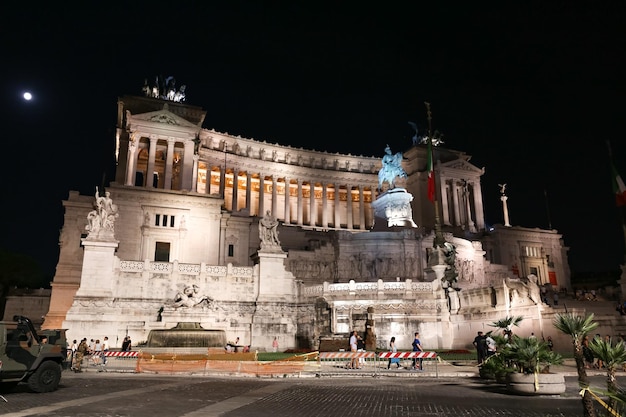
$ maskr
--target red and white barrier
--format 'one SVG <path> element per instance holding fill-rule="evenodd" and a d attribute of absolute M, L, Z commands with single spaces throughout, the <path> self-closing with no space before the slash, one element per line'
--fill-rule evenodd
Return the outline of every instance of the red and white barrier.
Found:
<path fill-rule="evenodd" d="M 135 351 L 106 351 L 108 352 L 103 352 L 103 355 L 109 357 L 137 357 L 139 356 L 139 352 Z"/>
<path fill-rule="evenodd" d="M 327 359 L 348 358 L 375 358 L 376 356 L 375 352 L 319 352 L 319 359 Z"/>
<path fill-rule="evenodd" d="M 381 359 L 399 358 L 402 359 L 411 359 L 415 358 L 424 359 L 437 359 L 437 352 L 380 352 L 378 357 Z"/>

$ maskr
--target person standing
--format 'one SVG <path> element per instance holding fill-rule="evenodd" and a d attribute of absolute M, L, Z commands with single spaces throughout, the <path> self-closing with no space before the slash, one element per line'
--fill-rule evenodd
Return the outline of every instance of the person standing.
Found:
<path fill-rule="evenodd" d="M 100 365 L 102 362 L 102 344 L 99 339 L 96 339 L 93 350 L 92 357 L 92 361 L 94 365 Z"/>
<path fill-rule="evenodd" d="M 389 344 L 389 352 L 393 353 L 397 353 L 397 348 L 395 342 L 395 336 L 391 338 Z M 387 369 L 390 369 L 391 364 L 393 363 L 397 364 L 398 369 L 401 369 L 402 367 L 400 364 L 400 358 L 393 358 L 389 357 L 388 365 Z"/>
<path fill-rule="evenodd" d="M 103 365 L 106 365 L 107 362 L 107 358 L 106 353 L 110 350 L 110 346 L 109 341 L 107 336 L 105 336 L 103 340 L 102 347 L 102 357 Z"/>
<path fill-rule="evenodd" d="M 423 350 L 420 339 L 419 338 L 419 332 L 415 332 L 415 337 L 413 343 L 412 341 L 413 352 L 423 352 Z M 423 359 L 421 358 L 413 358 L 413 369 L 420 371 L 423 371 Z M 417 365 L 419 362 L 419 366 Z"/>
<path fill-rule="evenodd" d="M 130 342 L 128 336 L 125 336 L 121 347 L 121 351 L 125 352 L 126 351 L 130 350 L 129 347 Z"/>
<path fill-rule="evenodd" d="M 350 350 L 352 354 L 356 354 L 358 349 L 358 335 L 356 330 L 354 330 L 349 340 L 350 348 Z M 348 369 L 358 369 L 358 361 L 356 355 L 351 358 L 351 360 Z"/>
<path fill-rule="evenodd" d="M 482 364 L 487 355 L 486 337 L 482 331 L 478 331 L 473 343 L 476 349 L 477 353 L 477 361 L 478 365 Z"/>
<path fill-rule="evenodd" d="M 70 368 L 73 372 L 74 368 L 74 360 L 78 347 L 78 343 L 76 339 L 74 339 L 71 345 L 69 350 L 68 355 L 72 355 L 69 358 Z"/>
<path fill-rule="evenodd" d="M 74 372 L 82 372 L 82 364 L 84 355 L 88 353 L 89 349 L 86 338 L 84 338 L 78 346 L 74 358 L 74 363 L 73 368 Z"/>
<path fill-rule="evenodd" d="M 273 352 L 277 352 L 278 351 L 279 343 L 276 336 L 274 339 L 272 343 Z"/>

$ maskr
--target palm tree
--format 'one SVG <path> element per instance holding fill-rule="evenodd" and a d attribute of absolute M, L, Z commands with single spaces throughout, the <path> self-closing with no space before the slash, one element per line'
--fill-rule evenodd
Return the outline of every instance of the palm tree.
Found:
<path fill-rule="evenodd" d="M 520 373 L 533 374 L 534 378 L 534 387 L 535 391 L 539 391 L 539 374 L 543 372 L 547 373 L 550 365 L 557 365 L 562 363 L 562 357 L 558 353 L 550 351 L 546 343 L 533 337 L 529 338 L 525 338 L 514 336 L 504 355 L 513 362 Z"/>
<path fill-rule="evenodd" d="M 519 323 L 523 320 L 523 316 L 507 316 L 506 318 L 497 320 L 489 325 L 501 330 L 504 334 L 510 332 L 512 326 L 519 326 Z"/>
<path fill-rule="evenodd" d="M 592 320 L 595 314 L 591 313 L 585 317 L 576 315 L 572 313 L 567 313 L 563 314 L 557 314 L 553 322 L 556 329 L 571 337 L 573 346 L 578 376 L 579 387 L 585 391 L 582 397 L 583 409 L 585 417 L 596 417 L 592 396 L 587 389 L 590 384 L 585 368 L 584 363 L 582 347 L 582 341 L 585 335 L 597 328 L 598 324 Z"/>
<path fill-rule="evenodd" d="M 615 396 L 618 392 L 618 389 L 616 383 L 616 371 L 626 360 L 626 347 L 623 342 L 612 344 L 610 339 L 606 340 L 596 338 L 591 341 L 589 346 L 595 356 L 603 362 L 607 372 L 607 388 L 608 392 L 611 397 L 610 404 L 611 408 L 616 409 L 617 403 Z"/>

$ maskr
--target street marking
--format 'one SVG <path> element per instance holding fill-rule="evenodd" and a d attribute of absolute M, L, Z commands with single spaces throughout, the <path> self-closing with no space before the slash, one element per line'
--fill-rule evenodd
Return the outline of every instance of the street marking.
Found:
<path fill-rule="evenodd" d="M 217 417 L 225 413 L 249 404 L 270 395 L 282 390 L 285 388 L 285 384 L 279 383 L 267 385 L 259 389 L 250 391 L 238 396 L 230 398 L 195 411 L 183 415 L 180 417 Z"/>
<path fill-rule="evenodd" d="M 121 397 L 142 394 L 149 392 L 154 391 L 178 387 L 179 386 L 189 386 L 190 382 L 186 380 L 183 382 L 163 384 L 142 388 L 128 390 L 101 395 L 56 403 L 52 405 L 35 407 L 17 412 L 7 414 L 3 414 L 3 417 L 22 417 L 40 414 L 45 414 L 65 408 L 85 405 L 105 400 L 109 400 Z M 197 383 L 205 382 L 203 381 L 198 381 Z"/>

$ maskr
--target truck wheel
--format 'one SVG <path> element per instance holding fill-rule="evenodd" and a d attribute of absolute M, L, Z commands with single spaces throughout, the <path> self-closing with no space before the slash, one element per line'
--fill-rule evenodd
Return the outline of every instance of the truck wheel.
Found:
<path fill-rule="evenodd" d="M 29 388 L 33 391 L 38 393 L 49 392 L 56 390 L 59 384 L 61 377 L 61 368 L 56 362 L 48 360 L 40 364 L 39 368 L 29 377 L 28 382 Z"/>

